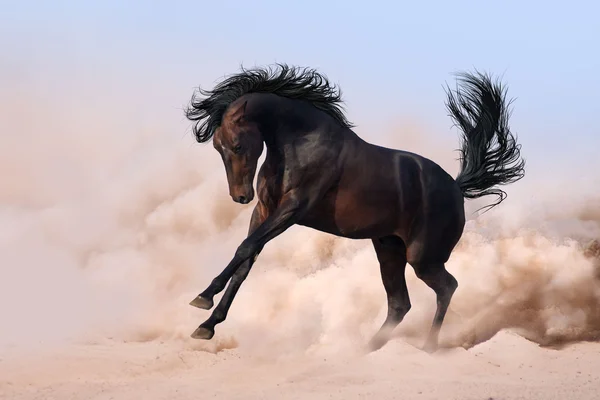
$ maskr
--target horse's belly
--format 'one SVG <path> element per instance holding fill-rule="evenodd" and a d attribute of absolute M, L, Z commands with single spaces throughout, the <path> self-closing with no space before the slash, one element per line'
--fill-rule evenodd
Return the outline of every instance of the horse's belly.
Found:
<path fill-rule="evenodd" d="M 339 236 L 356 239 L 364 239 L 389 235 L 395 233 L 398 227 L 396 215 L 396 208 L 392 199 L 385 200 L 383 196 L 377 196 L 370 193 L 363 196 L 359 193 L 346 194 L 337 192 L 335 196 L 329 196 L 321 203 L 317 205 L 297 224 Z"/>
<path fill-rule="evenodd" d="M 303 219 L 297 224 L 300 225 L 315 229 L 319 231 L 332 234 L 338 236 L 353 239 L 365 239 L 382 236 L 386 236 L 386 234 L 378 234 L 379 230 L 375 229 L 372 227 L 361 227 L 341 226 L 323 221 L 307 219 Z"/>

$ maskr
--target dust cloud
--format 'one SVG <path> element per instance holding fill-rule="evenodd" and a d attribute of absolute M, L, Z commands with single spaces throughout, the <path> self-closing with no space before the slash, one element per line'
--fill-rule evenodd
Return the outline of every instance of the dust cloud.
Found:
<path fill-rule="evenodd" d="M 376 259 L 369 242 L 343 239 L 295 226 L 267 245 L 236 299 L 226 322 L 217 327 L 215 338 L 209 342 L 191 340 L 188 335 L 209 315 L 187 304 L 226 265 L 246 233 L 252 207 L 237 205 L 228 196 L 223 165 L 211 146 L 194 144 L 191 135 L 155 130 L 135 129 L 135 118 L 119 128 L 100 118 L 82 118 L 86 111 L 51 101 L 33 117 L 23 110 L 26 96 L 11 92 L 3 97 L 0 155 L 0 309 L 3 321 L 0 348 L 45 348 L 66 343 L 92 344 L 117 342 L 179 342 L 184 347 L 211 352 L 231 348 L 263 357 L 357 352 L 381 324 L 387 306 Z M 467 202 L 469 220 L 463 237 L 447 266 L 460 282 L 440 338 L 443 346 L 471 348 L 507 328 L 545 347 L 599 338 L 600 326 L 600 272 L 597 241 L 600 236 L 600 211 L 598 199 L 571 195 L 574 199 L 544 200 L 533 176 L 527 176 L 500 207 L 478 217 L 474 211 L 482 204 Z M 379 143 L 425 154 L 455 175 L 458 166 L 456 134 L 433 135 L 413 123 L 399 123 Z M 435 295 L 407 268 L 407 278 L 413 308 L 396 332 L 397 339 L 421 346 L 435 311 Z"/>

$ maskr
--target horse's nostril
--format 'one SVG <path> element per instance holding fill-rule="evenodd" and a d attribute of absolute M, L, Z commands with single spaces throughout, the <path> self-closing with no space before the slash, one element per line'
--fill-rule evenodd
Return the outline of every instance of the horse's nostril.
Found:
<path fill-rule="evenodd" d="M 247 198 L 244 196 L 239 196 L 238 199 L 239 202 L 243 204 L 246 204 L 247 202 Z"/>

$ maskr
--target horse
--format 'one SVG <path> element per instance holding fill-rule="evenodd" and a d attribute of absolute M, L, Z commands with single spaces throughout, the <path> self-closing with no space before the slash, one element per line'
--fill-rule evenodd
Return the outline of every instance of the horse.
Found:
<path fill-rule="evenodd" d="M 436 352 L 440 329 L 458 282 L 444 267 L 463 232 L 465 221 L 464 201 L 494 194 L 497 200 L 486 207 L 486 211 L 503 201 L 507 194 L 497 186 L 516 182 L 525 176 L 525 161 L 520 155 L 521 148 L 508 126 L 509 104 L 503 84 L 489 75 L 477 71 L 457 73 L 457 90 L 446 90 L 448 114 L 460 129 L 459 148 L 460 173 L 454 179 L 435 162 L 418 154 L 379 146 L 365 141 L 351 129 L 355 126 L 345 117 L 341 90 L 316 69 L 277 64 L 267 67 L 241 68 L 241 72 L 226 77 L 211 90 L 195 89 L 185 113 L 198 143 L 211 141 L 225 166 L 230 196 L 235 203 L 249 204 L 255 196 L 253 184 L 259 158 L 266 146 L 266 157 L 259 170 L 256 185 L 257 201 L 251 217 L 247 236 L 236 250 L 230 262 L 189 305 L 210 311 L 214 304 L 213 297 L 228 287 L 208 319 L 191 334 L 191 338 L 210 340 L 214 335 L 216 325 L 224 321 L 236 294 L 266 244 L 295 224 L 344 238 L 371 240 L 379 265 L 388 308 L 384 323 L 367 345 L 374 351 L 389 341 L 391 332 L 403 319 L 411 307 L 405 276 L 406 263 L 410 264 L 418 277 L 436 293 L 437 309 L 423 351 Z"/>

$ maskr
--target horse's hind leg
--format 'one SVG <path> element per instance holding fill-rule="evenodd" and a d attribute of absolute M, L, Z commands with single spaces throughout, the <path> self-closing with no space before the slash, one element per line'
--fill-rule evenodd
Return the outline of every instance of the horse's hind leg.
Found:
<path fill-rule="evenodd" d="M 424 347 L 424 351 L 432 352 L 436 351 L 438 347 L 438 339 L 440 330 L 453 295 L 458 286 L 456 279 L 446 270 L 444 263 L 414 263 L 412 265 L 418 278 L 425 282 L 436 293 L 437 301 L 437 307 L 431 329 Z"/>
<path fill-rule="evenodd" d="M 387 295 L 388 307 L 388 311 L 386 319 L 382 326 L 375 336 L 371 339 L 369 346 L 372 351 L 381 348 L 388 340 L 393 329 L 401 322 L 411 306 L 405 278 L 406 256 L 406 248 L 403 241 L 399 238 L 395 236 L 391 236 L 372 240 L 380 264 L 380 268 L 383 284 Z"/>

